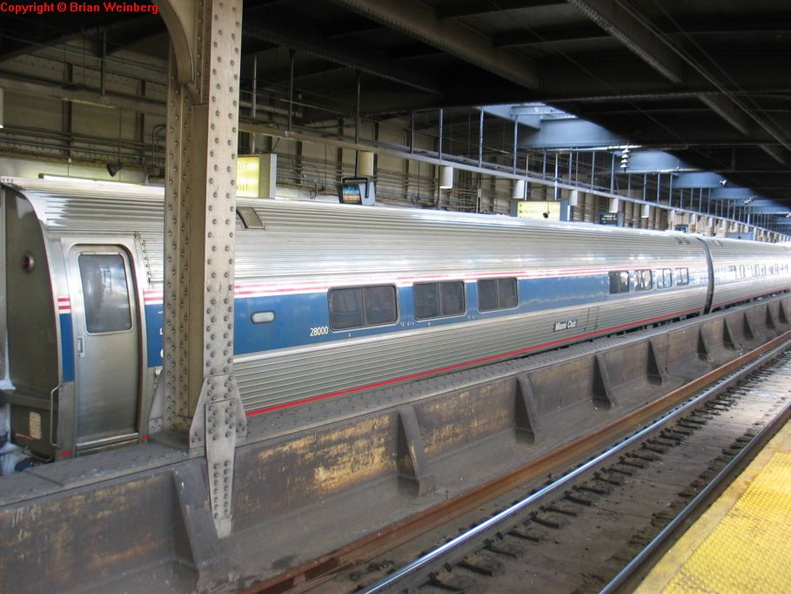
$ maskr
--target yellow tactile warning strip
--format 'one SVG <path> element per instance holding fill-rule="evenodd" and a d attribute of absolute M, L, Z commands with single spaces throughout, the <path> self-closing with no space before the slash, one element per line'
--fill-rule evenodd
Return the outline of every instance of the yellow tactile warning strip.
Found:
<path fill-rule="evenodd" d="M 791 425 L 787 424 L 715 503 L 687 532 L 657 564 L 635 592 L 642 594 L 704 593 L 730 594 L 751 592 L 787 594 L 791 592 Z"/>

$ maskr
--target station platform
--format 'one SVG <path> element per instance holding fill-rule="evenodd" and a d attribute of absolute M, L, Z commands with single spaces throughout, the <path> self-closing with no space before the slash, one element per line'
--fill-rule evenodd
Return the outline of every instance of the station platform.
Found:
<path fill-rule="evenodd" d="M 791 423 L 787 423 L 745 470 L 722 495 L 675 544 L 656 565 L 635 591 L 640 594 L 706 592 L 722 594 L 751 592 L 772 593 L 791 593 Z"/>

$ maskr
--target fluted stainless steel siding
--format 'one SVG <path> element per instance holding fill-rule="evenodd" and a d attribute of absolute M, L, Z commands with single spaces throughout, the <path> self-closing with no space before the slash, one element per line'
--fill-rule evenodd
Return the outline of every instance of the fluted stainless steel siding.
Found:
<path fill-rule="evenodd" d="M 262 201 L 257 209 L 267 229 L 242 232 L 237 239 L 237 279 L 333 279 L 363 275 L 371 279 L 405 277 L 432 274 L 448 275 L 517 274 L 549 269 L 568 269 L 655 267 L 660 261 L 669 265 L 700 265 L 703 248 L 693 244 L 680 245 L 672 235 L 652 232 L 631 232 L 599 226 L 534 224 L 508 217 L 473 215 L 407 209 L 363 208 L 349 206 Z"/>
<path fill-rule="evenodd" d="M 791 266 L 784 273 L 782 267 L 791 265 L 791 247 L 755 242 L 748 242 L 732 239 L 720 239 L 704 238 L 710 250 L 715 276 L 715 285 L 712 306 L 716 307 L 748 299 L 760 295 L 788 289 L 791 284 Z M 768 267 L 774 264 L 781 265 L 781 273 L 756 277 L 749 275 L 742 279 L 733 279 L 728 270 L 729 266 L 753 266 L 757 264 L 764 264 Z"/>
<path fill-rule="evenodd" d="M 560 269 L 570 274 L 587 270 L 625 270 L 688 267 L 700 283 L 687 289 L 636 294 L 631 298 L 598 305 L 599 329 L 615 328 L 687 312 L 703 311 L 706 295 L 706 267 L 704 250 L 701 243 L 669 234 L 580 225 L 533 224 L 511 218 L 460 215 L 451 213 L 267 202 L 256 208 L 267 230 L 242 234 L 237 243 L 237 278 L 310 279 L 326 285 L 373 282 L 389 282 L 432 275 L 467 278 L 493 274 L 532 275 Z M 581 322 L 576 332 L 586 336 L 587 306 L 459 323 L 455 325 L 409 331 L 244 357 L 234 367 L 247 410 L 265 408 L 303 399 L 479 361 L 517 351 L 522 351 L 572 337 L 572 333 L 553 333 L 554 322 L 575 317 Z M 272 254 L 270 263 L 260 254 Z"/>
<path fill-rule="evenodd" d="M 544 349 L 560 346 L 556 341 L 572 338 L 572 333 L 552 333 L 555 321 L 576 317 L 580 322 L 577 335 L 594 335 L 583 329 L 588 307 L 556 309 L 552 311 L 467 322 L 454 326 L 445 326 L 348 341 L 319 347 L 297 349 L 241 358 L 235 363 L 235 371 L 246 408 L 250 410 L 275 406 L 295 400 L 344 391 L 394 378 L 402 378 L 430 370 L 436 370 L 477 361 L 484 363 L 484 359 L 521 350 L 527 355 L 538 350 L 526 350 L 537 345 L 549 344 Z M 599 329 L 626 326 L 651 318 L 660 318 L 680 311 L 702 309 L 705 299 L 705 287 L 668 294 L 655 294 L 601 306 L 599 310 Z"/>
<path fill-rule="evenodd" d="M 236 255 L 236 286 L 253 283 L 286 287 L 319 286 L 389 282 L 404 284 L 429 276 L 471 279 L 489 275 L 535 276 L 560 271 L 569 274 L 597 271 L 688 267 L 694 284 L 688 288 L 640 293 L 598 305 L 598 332 L 686 312 L 701 311 L 705 304 L 707 267 L 702 243 L 681 235 L 580 224 L 566 225 L 527 222 L 509 217 L 474 215 L 412 209 L 375 208 L 266 200 L 239 200 L 239 205 L 255 207 L 265 229 L 237 230 Z M 576 317 L 580 336 L 595 331 L 583 328 L 588 316 L 588 307 L 573 307 L 535 313 L 476 320 L 456 324 L 282 350 L 237 358 L 235 368 L 246 409 L 252 410 L 469 363 L 566 339 L 572 334 L 553 332 L 554 322 Z M 65 186 L 33 181 L 22 187 L 51 233 L 108 232 L 137 233 L 150 283 L 162 285 L 162 189 Z M 775 246 L 755 248 L 759 253 L 778 257 Z M 741 257 L 742 250 L 728 243 L 733 258 Z"/>

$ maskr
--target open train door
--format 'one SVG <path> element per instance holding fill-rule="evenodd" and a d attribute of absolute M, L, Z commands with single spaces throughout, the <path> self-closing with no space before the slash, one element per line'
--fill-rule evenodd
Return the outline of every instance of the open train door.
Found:
<path fill-rule="evenodd" d="M 129 256 L 122 247 L 109 245 L 76 245 L 69 254 L 70 285 L 74 335 L 76 408 L 76 454 L 138 441 L 138 414 L 140 403 L 140 340 L 138 306 Z"/>

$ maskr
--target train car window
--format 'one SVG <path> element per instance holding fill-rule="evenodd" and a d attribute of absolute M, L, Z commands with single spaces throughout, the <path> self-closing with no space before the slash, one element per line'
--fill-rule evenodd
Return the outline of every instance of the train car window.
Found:
<path fill-rule="evenodd" d="M 688 268 L 678 268 L 675 270 L 676 282 L 676 286 L 684 286 L 689 285 L 689 272 Z"/>
<path fill-rule="evenodd" d="M 477 283 L 479 306 L 479 311 L 491 311 L 501 309 L 515 308 L 518 304 L 518 291 L 516 278 L 503 278 L 499 279 L 493 279 L 479 280 Z"/>
<path fill-rule="evenodd" d="M 440 284 L 440 290 L 442 310 L 443 315 L 463 315 L 466 311 L 466 306 L 464 286 L 463 282 L 459 281 L 457 282 L 446 282 Z"/>
<path fill-rule="evenodd" d="M 81 254 L 78 259 L 83 293 L 86 327 L 87 332 L 91 334 L 125 331 L 132 329 L 131 309 L 126 274 L 123 257 L 117 254 Z"/>
<path fill-rule="evenodd" d="M 360 327 L 364 326 L 364 312 L 362 296 L 362 288 L 333 289 L 329 293 L 330 324 L 333 329 L 338 330 Z"/>
<path fill-rule="evenodd" d="M 378 325 L 394 323 L 397 317 L 396 298 L 395 286 L 385 286 L 365 287 L 363 290 L 363 297 L 365 305 L 365 321 L 366 325 Z"/>
<path fill-rule="evenodd" d="M 613 271 L 608 273 L 609 277 L 609 290 L 610 294 L 628 293 L 630 289 L 629 273 L 626 271 Z"/>
<path fill-rule="evenodd" d="M 518 288 L 516 278 L 497 279 L 498 287 L 498 292 L 501 308 L 515 308 L 518 304 Z"/>
<path fill-rule="evenodd" d="M 464 284 L 460 280 L 451 282 L 431 283 L 420 283 L 413 286 L 415 316 L 418 320 L 457 315 L 462 315 L 465 311 Z"/>
<path fill-rule="evenodd" d="M 653 285 L 653 278 L 651 270 L 635 270 L 635 291 L 646 291 L 651 289 Z"/>
<path fill-rule="evenodd" d="M 395 287 L 390 285 L 359 287 L 330 290 L 328 298 L 330 314 L 330 325 L 335 330 L 339 330 L 388 324 L 396 321 L 397 317 L 396 294 Z"/>
<path fill-rule="evenodd" d="M 663 269 L 656 271 L 656 287 L 659 289 L 670 288 L 673 283 L 673 273 L 671 269 Z"/>

